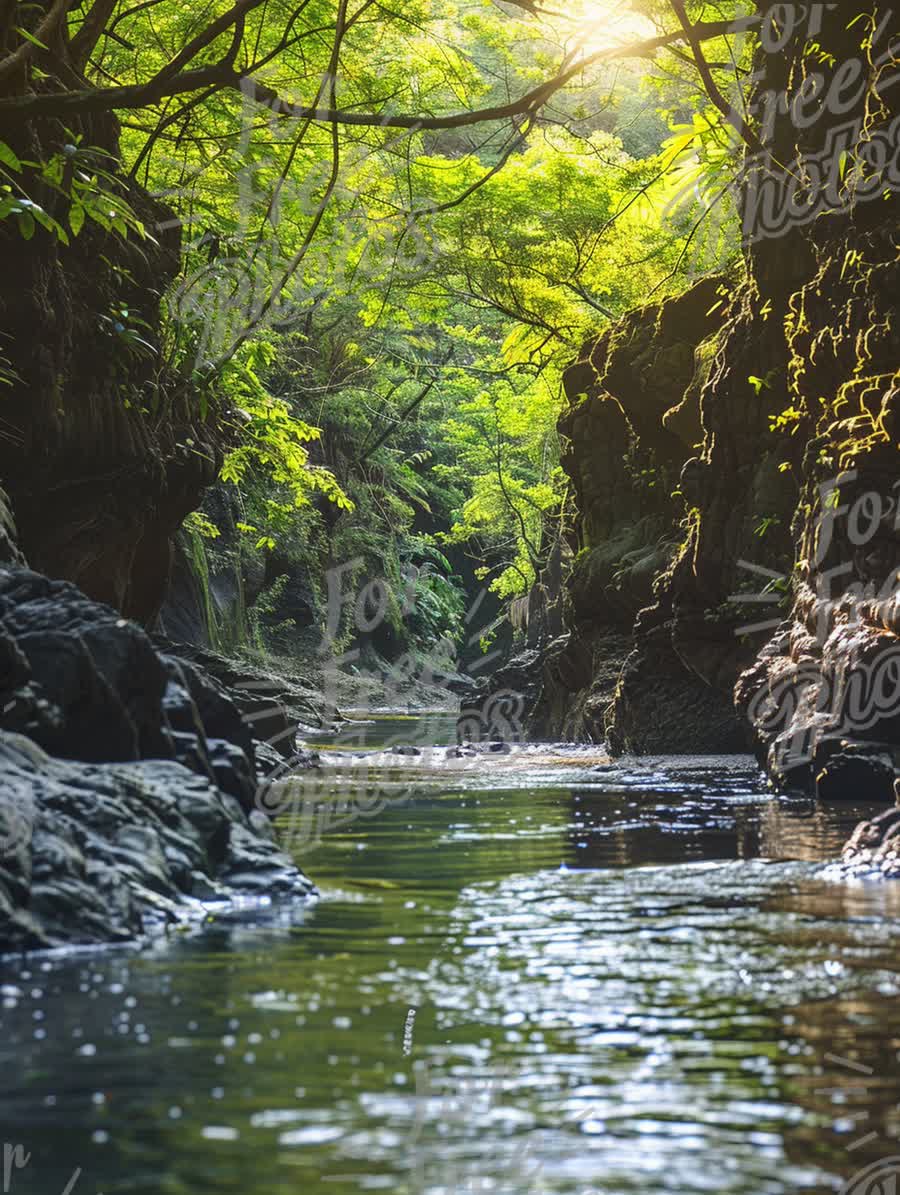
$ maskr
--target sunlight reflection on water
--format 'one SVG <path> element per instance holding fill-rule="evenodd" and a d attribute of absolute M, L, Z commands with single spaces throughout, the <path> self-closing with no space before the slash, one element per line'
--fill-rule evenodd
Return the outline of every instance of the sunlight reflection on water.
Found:
<path fill-rule="evenodd" d="M 408 1195 L 472 1192 L 624 1195 L 631 1192 L 789 1194 L 838 1190 L 844 1178 L 891 1153 L 898 1125 L 900 1016 L 900 893 L 890 884 L 845 884 L 824 877 L 819 862 L 834 857 L 861 809 L 825 810 L 807 802 L 773 802 L 749 760 L 627 762 L 605 771 L 565 750 L 552 765 L 543 753 L 455 786 L 421 777 L 414 800 L 331 834 L 303 862 L 323 890 L 319 904 L 304 910 L 276 909 L 261 921 L 227 917 L 206 932 L 148 950 L 72 954 L 4 966 L 0 1031 L 6 1082 L 0 1101 L 4 1141 L 22 1143 L 33 1156 L 10 1190 L 59 1195 L 77 1165 L 85 1192 L 173 1195 L 392 1192 Z"/>

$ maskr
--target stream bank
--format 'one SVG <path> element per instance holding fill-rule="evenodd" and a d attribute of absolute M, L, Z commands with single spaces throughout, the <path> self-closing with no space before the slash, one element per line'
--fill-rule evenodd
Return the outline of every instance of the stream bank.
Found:
<path fill-rule="evenodd" d="M 238 707 L 221 684 L 191 661 L 157 649 L 146 632 L 111 608 L 89 600 L 68 582 L 52 581 L 15 563 L 0 567 L 0 931 L 0 952 L 78 943 L 125 941 L 206 916 L 204 902 L 225 903 L 241 898 L 309 897 L 314 887 L 277 847 L 267 818 L 254 806 L 258 783 L 272 762 L 270 746 L 258 754 L 253 730 L 265 728 L 293 758 L 295 770 L 308 761 L 294 750 L 298 716 L 281 702 L 260 702 L 254 680 L 242 695 L 252 711 L 262 704 L 263 719 Z M 283 681 L 280 698 L 293 690 Z"/>

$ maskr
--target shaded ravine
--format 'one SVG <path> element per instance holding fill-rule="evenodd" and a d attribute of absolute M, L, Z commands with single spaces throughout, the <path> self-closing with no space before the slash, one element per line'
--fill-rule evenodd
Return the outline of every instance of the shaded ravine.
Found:
<path fill-rule="evenodd" d="M 0 1101 L 4 1140 L 32 1155 L 9 1189 L 57 1195 L 80 1168 L 76 1193 L 346 1193 L 359 1191 L 556 1193 L 837 1191 L 851 1174 L 899 1150 L 900 888 L 888 883 L 846 882 L 819 862 L 836 858 L 851 826 L 872 810 L 772 800 L 756 767 L 747 759 L 626 761 L 598 768 L 582 750 L 542 748 L 444 780 L 397 758 L 395 783 L 413 785 L 410 798 L 335 830 L 297 856 L 323 892 L 318 905 L 253 921 L 236 916 L 139 954 L 125 949 L 44 956 L 3 969 L 0 1050 L 6 1079 Z M 396 739 L 403 726 L 382 722 L 371 731 Z"/>

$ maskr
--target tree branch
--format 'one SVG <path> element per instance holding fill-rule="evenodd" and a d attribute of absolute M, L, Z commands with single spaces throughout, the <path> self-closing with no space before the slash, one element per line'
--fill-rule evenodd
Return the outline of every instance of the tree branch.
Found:
<path fill-rule="evenodd" d="M 212 365 L 212 372 L 216 371 L 232 358 L 279 300 L 282 292 L 302 262 L 314 238 L 339 179 L 341 149 L 338 124 L 332 124 L 332 158 L 330 175 L 322 199 L 299 248 L 257 312 L 226 351 Z M 338 72 L 342 45 L 346 31 L 347 11 L 349 0 L 339 0 L 334 40 L 327 75 L 330 101 L 333 106 L 336 101 Z"/>
<path fill-rule="evenodd" d="M 568 281 L 563 281 L 562 285 L 574 293 L 592 308 L 611 320 L 616 322 L 622 317 L 598 302 L 581 286 Z"/>
<path fill-rule="evenodd" d="M 198 93 L 174 112 L 167 115 L 158 121 L 142 147 L 129 173 L 129 177 L 136 180 L 138 172 L 142 164 L 151 152 L 156 142 L 165 131 L 169 127 L 212 96 L 218 90 L 214 86 Z"/>
<path fill-rule="evenodd" d="M 49 11 L 33 32 L 32 36 L 37 42 L 48 43 L 59 29 L 63 27 L 71 0 L 55 0 Z M 0 62 L 0 85 L 30 62 L 38 48 L 31 40 L 25 40 L 14 52 Z"/>
<path fill-rule="evenodd" d="M 96 0 L 70 43 L 71 58 L 75 68 L 81 72 L 106 28 L 107 23 L 115 8 L 117 0 Z"/>
<path fill-rule="evenodd" d="M 744 142 L 756 153 L 764 152 L 764 148 L 756 134 L 742 117 L 735 112 L 733 106 L 729 104 L 714 80 L 709 63 L 705 59 L 701 45 L 702 39 L 697 36 L 696 27 L 692 26 L 686 12 L 684 0 L 670 0 L 671 6 L 675 11 L 691 49 L 693 58 L 705 90 L 710 99 L 726 120 L 738 133 Z"/>
<path fill-rule="evenodd" d="M 150 80 L 144 85 L 153 97 L 160 87 L 179 77 L 179 72 L 200 52 L 233 26 L 240 28 L 247 13 L 261 4 L 264 0 L 237 0 L 233 7 L 214 21 L 195 37 L 164 67 Z M 220 64 L 221 69 L 231 71 L 236 47 L 232 46 Z"/>
<path fill-rule="evenodd" d="M 536 575 L 539 571 L 540 555 L 529 537 L 526 523 L 521 511 L 513 501 L 505 482 L 503 474 L 502 455 L 502 435 L 498 416 L 495 410 L 494 414 L 496 435 L 495 460 L 498 484 L 505 500 L 518 521 L 522 540 L 528 552 L 531 564 Z"/>
<path fill-rule="evenodd" d="M 394 424 L 387 427 L 377 438 L 370 448 L 364 450 L 357 459 L 357 465 L 361 465 L 372 456 L 375 451 L 385 442 L 398 426 L 404 422 L 412 412 L 418 408 L 439 380 L 437 373 L 400 413 Z M 444 366 L 450 361 L 453 354 L 452 345 L 439 365 Z"/>
<path fill-rule="evenodd" d="M 258 102 L 268 105 L 274 113 L 290 118 L 309 119 L 325 124 L 409 129 L 413 131 L 457 128 L 534 113 L 587 66 L 619 58 L 652 58 L 657 51 L 689 37 L 684 29 L 591 54 L 522 96 L 506 104 L 438 116 L 356 112 L 306 106 L 285 100 L 274 90 L 235 70 L 226 62 L 172 75 L 172 64 L 145 83 L 119 86 L 12 96 L 0 99 L 0 114 L 66 117 L 78 113 L 141 108 L 172 95 L 182 94 L 215 85 L 224 90 L 243 91 Z M 759 14 L 730 22 L 700 22 L 689 30 L 695 43 L 752 28 L 760 22 Z M 233 22 L 244 5 L 253 7 L 262 0 L 244 0 L 200 36 L 205 46 Z M 197 38 L 176 57 L 182 64 L 196 53 Z M 11 60 L 0 63 L 0 80 Z M 56 0 L 56 4 L 65 7 L 69 0 Z M 207 36 L 215 26 L 216 32 Z"/>

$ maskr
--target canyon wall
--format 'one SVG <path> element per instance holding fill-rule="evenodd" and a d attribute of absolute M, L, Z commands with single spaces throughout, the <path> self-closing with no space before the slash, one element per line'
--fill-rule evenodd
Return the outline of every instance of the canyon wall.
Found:
<path fill-rule="evenodd" d="M 545 649 L 535 723 L 543 732 L 607 739 L 614 751 L 726 751 L 752 744 L 779 785 L 836 794 L 853 789 L 891 800 L 900 732 L 897 573 L 900 551 L 896 514 L 898 465 L 897 190 L 891 186 L 897 155 L 896 53 L 890 11 L 874 2 L 857 22 L 821 5 L 815 45 L 800 26 L 777 53 L 765 45 L 758 50 L 755 111 L 774 115 L 762 128 L 764 149 L 746 154 L 740 192 L 746 244 L 735 278 L 701 282 L 679 299 L 633 313 L 585 349 L 566 377 L 568 407 L 559 426 L 569 445 L 564 461 L 578 499 L 577 554 L 565 594 L 568 634 Z"/>
<path fill-rule="evenodd" d="M 155 617 L 162 599 L 170 562 L 170 538 L 216 476 L 222 457 L 224 434 L 216 418 L 201 419 L 197 394 L 171 364 L 172 346 L 166 340 L 159 304 L 179 268 L 180 235 L 171 211 L 133 183 L 121 179 L 118 163 L 119 126 L 113 116 L 73 117 L 74 130 L 53 121 L 0 123 L 0 137 L 24 162 L 57 159 L 69 170 L 96 177 L 129 207 L 150 234 L 121 236 L 88 217 L 77 237 L 70 232 L 68 199 L 34 172 L 27 177 L 29 195 L 68 231 L 69 245 L 38 223 L 27 240 L 15 217 L 0 221 L 0 248 L 5 270 L 0 289 L 0 377 L 3 383 L 0 416 L 0 473 L 17 522 L 21 547 L 33 568 L 77 583 L 85 593 L 147 623 Z"/>

